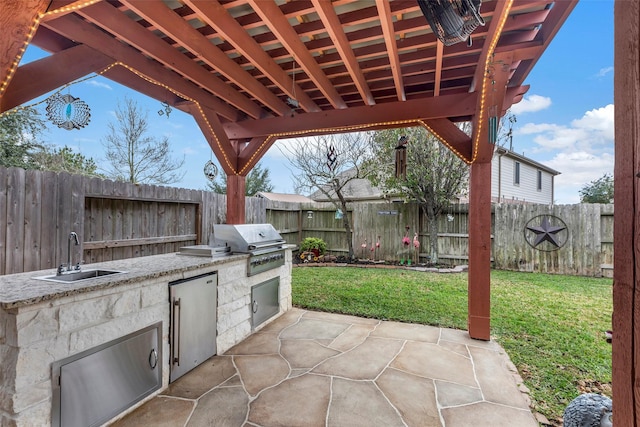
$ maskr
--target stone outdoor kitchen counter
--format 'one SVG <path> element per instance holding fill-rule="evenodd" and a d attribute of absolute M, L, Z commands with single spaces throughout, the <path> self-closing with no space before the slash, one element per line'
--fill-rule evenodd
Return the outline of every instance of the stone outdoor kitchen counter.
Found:
<path fill-rule="evenodd" d="M 190 277 L 190 272 L 204 268 L 228 263 L 233 260 L 249 258 L 247 254 L 236 254 L 220 258 L 185 256 L 173 253 L 126 259 L 83 265 L 81 270 L 102 269 L 124 271 L 125 273 L 94 278 L 75 282 L 63 283 L 40 280 L 34 278 L 40 276 L 55 275 L 57 270 L 53 269 L 0 276 L 0 308 L 6 309 L 29 305 L 52 300 L 62 297 L 130 284 L 144 280 L 172 276 L 170 280 L 176 280 L 175 274 L 186 273 L 184 277 Z"/>
<path fill-rule="evenodd" d="M 279 277 L 279 315 L 291 309 L 291 282 L 292 246 L 286 245 L 284 265 L 248 277 L 249 254 L 235 254 L 217 258 L 179 255 L 174 253 L 111 261 L 82 266 L 82 270 L 103 269 L 127 272 L 67 283 L 39 280 L 34 277 L 56 275 L 55 269 L 0 276 L 0 425 L 23 427 L 51 425 L 52 419 L 52 365 L 56 362 L 107 343 L 161 322 L 162 388 L 147 398 L 159 393 L 168 386 L 170 369 L 169 326 L 170 318 L 169 283 L 213 272 L 217 272 L 216 339 L 217 354 L 222 354 L 254 332 L 252 324 L 251 293 L 253 287 Z M 259 329 L 277 317 L 276 315 L 255 329 Z M 123 414 L 134 409 L 135 405 L 127 409 Z"/>

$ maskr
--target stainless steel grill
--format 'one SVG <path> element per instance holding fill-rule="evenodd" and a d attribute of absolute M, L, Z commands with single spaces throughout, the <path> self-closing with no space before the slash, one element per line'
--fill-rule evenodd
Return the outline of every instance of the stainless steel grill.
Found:
<path fill-rule="evenodd" d="M 232 253 L 246 253 L 250 255 L 248 262 L 248 276 L 252 276 L 256 274 L 276 268 L 284 265 L 285 253 L 283 246 L 286 242 L 275 229 L 271 224 L 242 224 L 236 225 L 218 224 L 213 226 L 214 243 L 219 246 L 224 245 L 229 246 Z"/>

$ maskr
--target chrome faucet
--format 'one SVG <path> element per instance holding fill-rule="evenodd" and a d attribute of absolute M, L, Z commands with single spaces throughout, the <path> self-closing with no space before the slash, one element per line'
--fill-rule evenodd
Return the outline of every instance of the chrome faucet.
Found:
<path fill-rule="evenodd" d="M 69 235 L 68 240 L 68 258 L 67 267 L 66 271 L 68 272 L 72 270 L 71 246 L 71 242 L 74 241 L 76 246 L 79 245 L 79 242 L 77 234 L 75 232 L 71 232 Z"/>

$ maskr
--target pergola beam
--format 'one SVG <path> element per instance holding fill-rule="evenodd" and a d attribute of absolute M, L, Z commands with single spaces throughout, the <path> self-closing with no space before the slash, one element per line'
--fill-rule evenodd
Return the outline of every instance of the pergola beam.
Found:
<path fill-rule="evenodd" d="M 309 97 L 287 73 L 283 71 L 275 61 L 246 31 L 238 22 L 229 15 L 225 8 L 220 5 L 216 0 L 204 1 L 183 0 L 193 10 L 201 13 L 205 22 L 217 31 L 219 35 L 235 45 L 233 46 L 270 80 L 276 84 L 280 89 L 290 97 L 298 100 L 300 107 L 307 112 L 315 112 L 320 110 L 316 103 Z"/>
<path fill-rule="evenodd" d="M 162 0 L 149 0 L 143 1 L 121 0 L 126 5 L 165 34 L 175 40 L 182 46 L 192 52 L 195 56 L 200 58 L 208 65 L 222 74 L 228 79 L 236 84 L 279 115 L 289 114 L 290 109 L 287 105 L 229 57 L 194 28 L 190 24 L 175 13 Z"/>
<path fill-rule="evenodd" d="M 317 12 L 319 15 L 345 66 L 359 93 L 366 105 L 373 105 L 376 103 L 363 73 L 354 54 L 338 17 L 331 2 L 326 0 L 312 0 Z"/>
<path fill-rule="evenodd" d="M 64 34 L 74 40 L 80 41 L 95 50 L 102 52 L 120 62 L 127 65 L 133 70 L 166 88 L 170 88 L 211 108 L 224 117 L 233 120 L 238 119 L 238 114 L 233 108 L 211 95 L 207 94 L 172 71 L 157 66 L 157 62 L 143 56 L 134 49 L 113 39 L 99 30 L 91 26 L 79 18 L 70 14 L 41 24 L 58 33 Z"/>
<path fill-rule="evenodd" d="M 215 93 L 227 102 L 254 118 L 259 118 L 266 115 L 262 108 L 238 92 L 233 90 L 216 76 L 208 72 L 167 44 L 163 42 L 150 32 L 131 20 L 126 18 L 118 9 L 105 2 L 100 2 L 79 10 L 79 14 L 107 31 L 116 33 L 130 45 L 135 47 L 147 55 L 175 72 L 188 78 L 195 83 L 211 92 Z M 55 20 L 47 23 L 49 26 L 59 20 Z M 64 31 L 59 25 L 57 29 Z"/>
<path fill-rule="evenodd" d="M 395 34 L 391 11 L 390 5 L 387 0 L 376 0 L 376 4 L 380 18 L 382 31 L 383 31 L 386 49 L 389 53 L 388 56 L 394 83 L 397 95 L 399 101 L 406 101 L 406 96 L 401 69 L 401 63 L 398 54 L 398 49 L 395 38 Z"/>
<path fill-rule="evenodd" d="M 0 112 L 6 111 L 21 104 L 25 103 L 57 88 L 93 72 L 98 72 L 115 61 L 111 58 L 96 51 L 86 46 L 80 45 L 55 54 L 29 63 L 19 67 L 0 102 Z"/>
<path fill-rule="evenodd" d="M 278 136 L 314 135 L 332 133 L 338 133 L 354 127 L 359 127 L 371 129 L 380 129 L 394 127 L 400 127 L 409 122 L 428 119 L 471 116 L 474 111 L 477 98 L 476 94 L 463 93 L 454 95 L 441 96 L 436 99 L 432 98 L 419 99 L 402 102 L 379 104 L 372 106 L 351 107 L 347 110 L 333 110 L 296 116 L 295 120 L 278 117 L 260 120 L 248 120 L 232 123 L 225 123 L 224 127 L 228 136 L 232 139 L 248 139 L 257 136 L 280 135 Z"/>
<path fill-rule="evenodd" d="M 325 74 L 289 23 L 276 3 L 270 1 L 254 0 L 249 0 L 249 3 L 252 7 L 293 56 L 295 62 L 299 63 L 305 72 L 329 101 L 334 108 L 339 109 L 346 109 L 347 105 Z"/>

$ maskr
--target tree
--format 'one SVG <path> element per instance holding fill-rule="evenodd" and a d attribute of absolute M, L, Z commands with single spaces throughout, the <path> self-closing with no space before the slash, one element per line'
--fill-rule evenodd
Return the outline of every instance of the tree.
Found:
<path fill-rule="evenodd" d="M 33 169 L 38 168 L 34 162 L 33 155 L 43 149 L 43 144 L 37 140 L 46 128 L 45 122 L 40 116 L 37 110 L 31 106 L 26 108 L 22 108 L 0 115 L 0 166 L 9 167 L 19 167 L 25 169 Z"/>
<path fill-rule="evenodd" d="M 119 102 L 116 112 L 116 123 L 108 123 L 109 133 L 103 141 L 106 151 L 106 158 L 110 165 L 106 172 L 108 176 L 114 179 L 134 183 L 161 184 L 169 184 L 179 182 L 184 176 L 185 172 L 178 172 L 184 164 L 184 159 L 176 160 L 171 157 L 171 152 L 168 138 L 164 137 L 160 140 L 150 136 L 145 136 L 148 130 L 147 112 L 143 112 L 134 100 L 125 97 L 124 106 Z"/>
<path fill-rule="evenodd" d="M 437 225 L 438 219 L 452 200 L 465 193 L 468 186 L 469 167 L 451 151 L 423 128 L 417 127 L 413 128 L 388 130 L 376 132 L 373 139 L 376 147 L 376 158 L 379 165 L 379 171 L 372 184 L 380 186 L 386 191 L 403 195 L 408 200 L 415 200 L 419 205 L 428 222 L 429 236 L 428 254 L 432 263 L 438 264 Z M 396 178 L 394 172 L 395 160 L 395 148 L 398 144 L 399 139 L 402 135 L 406 136 L 408 142 L 406 146 L 407 154 L 407 161 L 406 178 L 400 177 Z"/>
<path fill-rule="evenodd" d="M 604 174 L 603 176 L 584 185 L 579 191 L 581 203 L 599 203 L 608 204 L 614 202 L 614 182 L 612 174 Z"/>
<path fill-rule="evenodd" d="M 266 168 L 262 168 L 261 164 L 257 164 L 249 173 L 246 178 L 245 185 L 245 195 L 249 197 L 255 196 L 259 192 L 273 192 L 273 185 L 271 184 L 269 175 L 270 171 Z M 222 194 L 226 194 L 227 182 L 227 176 L 222 172 L 218 180 L 208 183 L 207 185 L 210 190 L 216 193 Z"/>
<path fill-rule="evenodd" d="M 103 177 L 97 172 L 98 168 L 93 158 L 87 157 L 79 153 L 73 152 L 71 148 L 67 146 L 61 148 L 57 148 L 50 146 L 44 146 L 42 150 L 33 154 L 33 161 L 38 169 L 47 170 L 57 172 L 65 172 L 90 176 Z"/>
<path fill-rule="evenodd" d="M 375 172 L 376 164 L 371 161 L 373 154 L 371 150 L 371 133 L 348 133 L 322 136 L 300 140 L 295 148 L 283 148 L 283 153 L 294 168 L 300 172 L 294 176 L 296 184 L 296 192 L 301 192 L 306 190 L 317 189 L 325 195 L 335 207 L 343 212 L 347 213 L 347 202 L 344 194 L 344 190 L 348 183 L 357 179 L 369 179 Z M 345 214 L 342 218 L 347 239 L 349 259 L 354 259 L 354 254 L 351 226 L 349 216 Z"/>

